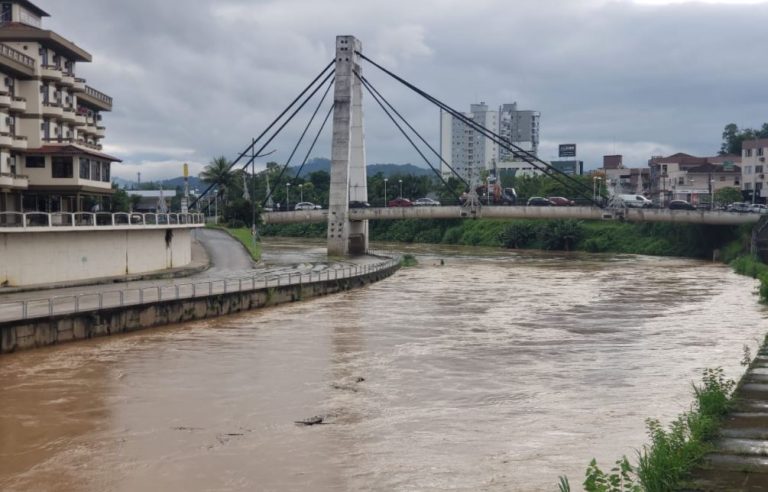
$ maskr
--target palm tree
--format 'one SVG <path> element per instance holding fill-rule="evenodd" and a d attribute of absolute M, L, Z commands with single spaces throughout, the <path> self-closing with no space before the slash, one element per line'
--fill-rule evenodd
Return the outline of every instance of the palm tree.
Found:
<path fill-rule="evenodd" d="M 227 197 L 226 191 L 232 184 L 235 178 L 234 174 L 230 168 L 231 164 L 224 155 L 212 159 L 212 160 L 199 175 L 200 178 L 204 183 L 217 185 L 218 191 L 217 195 Z"/>

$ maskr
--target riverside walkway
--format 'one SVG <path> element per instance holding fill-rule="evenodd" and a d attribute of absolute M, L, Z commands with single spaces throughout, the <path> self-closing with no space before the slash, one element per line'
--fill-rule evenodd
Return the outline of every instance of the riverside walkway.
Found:
<path fill-rule="evenodd" d="M 207 270 L 187 277 L 136 281 L 96 285 L 90 285 L 0 294 L 0 322 L 28 319 L 121 306 L 147 304 L 165 300 L 196 297 L 264 287 L 286 285 L 293 282 L 307 282 L 318 279 L 334 279 L 352 276 L 381 262 L 381 258 L 369 256 L 330 262 L 326 260 L 324 250 L 319 247 L 316 255 L 291 253 L 291 247 L 276 253 L 265 252 L 262 263 L 255 264 L 240 243 L 224 232 L 211 229 L 201 229 L 196 232 L 196 237 L 207 253 L 211 266 Z M 200 262 L 199 254 L 194 260 Z"/>

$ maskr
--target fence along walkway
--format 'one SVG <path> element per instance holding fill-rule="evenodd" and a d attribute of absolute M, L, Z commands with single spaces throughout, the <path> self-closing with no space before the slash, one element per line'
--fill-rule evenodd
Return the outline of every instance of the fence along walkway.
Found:
<path fill-rule="evenodd" d="M 203 214 L 195 213 L 129 213 L 119 212 L 115 213 L 107 212 L 57 212 L 53 213 L 39 212 L 0 212 L 0 231 L 7 232 L 23 231 L 30 228 L 66 228 L 127 227 L 204 225 L 205 219 Z"/>
<path fill-rule="evenodd" d="M 0 303 L 0 322 L 5 321 L 40 318 L 58 315 L 92 311 L 117 307 L 183 299 L 197 298 L 220 294 L 264 289 L 283 286 L 298 285 L 351 278 L 386 269 L 399 263 L 399 257 L 392 257 L 380 262 L 337 268 L 314 272 L 289 272 L 277 275 L 258 275 L 231 277 L 171 285 L 121 289 L 110 291 L 78 294 Z"/>

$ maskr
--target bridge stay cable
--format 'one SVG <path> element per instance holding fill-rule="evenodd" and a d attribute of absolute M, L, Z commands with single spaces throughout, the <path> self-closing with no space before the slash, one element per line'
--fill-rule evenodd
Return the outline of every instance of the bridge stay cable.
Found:
<path fill-rule="evenodd" d="M 597 206 L 602 208 L 603 204 L 596 201 L 592 198 L 592 189 L 569 175 L 554 167 L 527 151 L 506 140 L 499 135 L 473 121 L 441 101 L 385 68 L 358 51 L 359 56 L 399 82 L 472 128 L 479 133 L 520 157 L 525 161 L 554 179 L 561 184 L 571 189 Z M 562 178 L 569 180 L 564 182 Z"/>
<path fill-rule="evenodd" d="M 255 146 L 291 109 L 326 73 L 334 66 L 336 60 L 332 60 L 293 100 L 267 127 L 257 138 L 252 140 L 250 145 L 245 148 L 230 165 L 228 170 L 230 170 L 244 157 L 252 150 Z M 189 206 L 190 210 L 203 197 L 207 195 L 216 184 L 212 183 L 197 197 L 193 200 Z M 261 151 L 254 153 L 254 155 L 258 155 Z M 317 90 L 316 88 L 313 95 Z"/>
<path fill-rule="evenodd" d="M 430 150 L 455 176 L 459 180 L 469 189 L 470 187 L 469 183 L 449 164 L 445 160 L 440 153 L 436 151 L 432 145 L 428 143 L 418 131 L 409 123 L 407 119 L 400 114 L 397 110 L 373 85 L 368 79 L 356 72 L 356 74 L 367 89 L 376 93 L 381 100 L 389 107 L 392 112 L 398 116 L 408 127 Z"/>
<path fill-rule="evenodd" d="M 460 201 L 458 196 L 449 186 L 441 174 L 431 163 L 421 150 L 403 128 L 392 115 L 377 96 L 370 88 L 368 82 L 355 71 L 353 72 L 360 80 L 363 85 L 385 113 L 422 158 L 437 176 L 447 189 L 456 199 L 457 203 Z M 419 134 L 411 128 L 414 133 Z"/>
<path fill-rule="evenodd" d="M 334 85 L 335 78 L 332 78 L 305 127 L 300 136 L 297 142 L 293 148 L 274 184 L 274 188 L 270 190 L 270 192 L 263 200 L 261 205 L 263 208 L 271 196 L 275 189 L 277 189 L 294 156 L 302 142 L 320 109 L 325 101 L 330 90 Z M 243 167 L 246 168 L 251 163 L 249 162 Z M 278 135 L 276 133 L 273 138 Z M 250 159 L 253 160 L 255 156 Z"/>
<path fill-rule="evenodd" d="M 313 150 L 332 112 L 335 107 L 335 103 L 330 106 L 328 111 L 312 143 L 308 149 L 303 161 L 296 174 L 293 179 L 299 179 L 301 172 L 308 161 L 311 153 Z"/>

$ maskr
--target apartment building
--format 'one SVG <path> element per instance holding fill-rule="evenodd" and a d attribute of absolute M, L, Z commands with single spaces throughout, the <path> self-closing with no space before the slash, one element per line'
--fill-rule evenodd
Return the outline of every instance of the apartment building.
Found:
<path fill-rule="evenodd" d="M 498 149 L 496 143 L 480 134 L 462 121 L 441 110 L 440 129 L 441 151 L 442 159 L 469 183 L 479 183 L 482 171 L 492 169 L 498 154 Z M 498 132 L 498 111 L 490 110 L 486 103 L 482 102 L 478 104 L 471 104 L 469 113 L 463 113 L 467 118 L 484 127 L 494 132 Z M 443 163 L 441 169 L 442 175 L 447 176 L 453 175 L 450 169 Z"/>
<path fill-rule="evenodd" d="M 76 68 L 79 63 L 91 62 L 91 55 L 73 42 L 52 31 L 43 29 L 42 19 L 50 15 L 28 0 L 0 1 L 0 211 L 88 211 L 96 204 L 107 209 L 112 194 L 110 164 L 120 160 L 101 152 L 105 129 L 102 123 L 102 113 L 112 110 L 112 98 L 87 85 L 85 80 L 76 76 Z"/>
<path fill-rule="evenodd" d="M 652 157 L 649 161 L 651 184 L 651 199 L 660 206 L 664 206 L 672 200 L 685 200 L 695 205 L 707 204 L 711 203 L 711 196 L 720 189 L 730 187 L 741 189 L 742 175 L 740 156 L 730 156 L 698 157 L 683 153 L 677 153 L 666 157 L 660 156 Z"/>
<path fill-rule="evenodd" d="M 650 169 L 646 167 L 642 168 L 624 167 L 622 155 L 605 155 L 603 158 L 603 165 L 600 170 L 605 178 L 604 186 L 618 194 L 629 194 L 648 195 L 650 191 Z"/>
<path fill-rule="evenodd" d="M 742 189 L 745 198 L 756 203 L 766 203 L 766 197 L 768 197 L 768 187 L 766 187 L 766 176 L 768 173 L 768 167 L 766 167 L 766 158 L 768 155 L 768 139 L 757 139 L 755 140 L 745 140 L 742 145 L 742 153 L 741 157 L 742 169 Z"/>
<path fill-rule="evenodd" d="M 516 101 L 515 103 L 501 105 L 499 109 L 499 135 L 508 142 L 536 156 L 538 155 L 539 137 L 539 130 L 540 112 L 529 110 L 518 110 Z M 499 162 L 519 160 L 512 151 L 499 146 Z"/>

